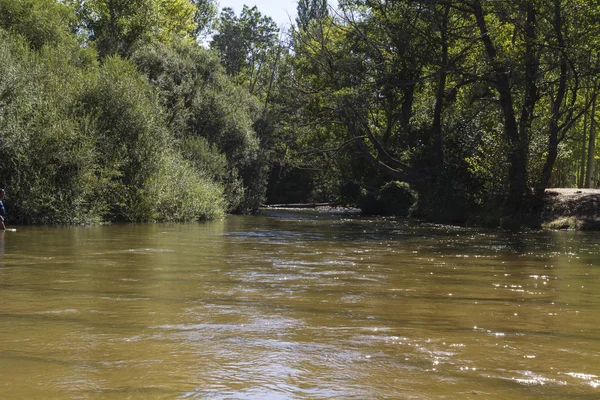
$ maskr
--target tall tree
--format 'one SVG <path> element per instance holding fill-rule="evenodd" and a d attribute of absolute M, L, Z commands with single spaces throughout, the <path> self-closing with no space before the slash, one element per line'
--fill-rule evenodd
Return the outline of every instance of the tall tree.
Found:
<path fill-rule="evenodd" d="M 210 33 L 213 29 L 214 25 L 218 12 L 218 4 L 217 0 L 191 0 L 195 5 L 197 10 L 195 14 L 194 19 L 196 25 L 195 29 L 195 33 L 199 38 L 203 38 Z"/>
<path fill-rule="evenodd" d="M 594 74 L 595 68 L 589 61 L 589 53 L 597 54 L 598 46 L 594 37 L 599 21 L 594 6 L 574 0 L 497 2 L 491 0 L 427 1 L 407 0 L 392 2 L 373 0 L 347 0 L 340 2 L 343 14 L 340 19 L 324 20 L 296 33 L 294 46 L 299 97 L 307 99 L 306 118 L 329 132 L 328 139 L 337 138 L 337 143 L 323 141 L 320 147 L 339 150 L 342 145 L 353 144 L 380 174 L 406 181 L 421 189 L 421 199 L 431 198 L 430 206 L 455 203 L 451 208 L 473 201 L 512 216 L 528 211 L 537 204 L 550 182 L 562 146 L 573 135 L 574 127 L 591 104 L 582 97 L 582 83 Z"/>
<path fill-rule="evenodd" d="M 303 30 L 307 30 L 312 20 L 317 20 L 322 19 L 328 17 L 329 13 L 327 0 L 298 0 L 297 9 L 297 14 L 296 23 L 299 29 Z"/>
<path fill-rule="evenodd" d="M 228 74 L 236 78 L 238 82 L 246 84 L 251 93 L 255 93 L 257 82 L 268 82 L 268 72 L 265 67 L 276 50 L 278 29 L 272 18 L 262 15 L 255 5 L 251 8 L 244 6 L 239 16 L 236 16 L 234 10 L 230 8 L 224 8 L 221 13 L 220 20 L 217 26 L 217 32 L 214 36 L 210 45 L 217 53 Z"/>
<path fill-rule="evenodd" d="M 362 183 L 374 190 L 390 179 L 407 181 L 421 192 L 420 199 L 435 209 L 461 213 L 466 199 L 459 199 L 465 191 L 459 188 L 469 180 L 462 154 L 469 149 L 464 139 L 456 140 L 468 132 L 458 110 L 455 117 L 449 117 L 449 110 L 456 107 L 457 100 L 464 101 L 464 87 L 474 80 L 464 68 L 475 68 L 465 54 L 472 45 L 471 41 L 460 39 L 472 30 L 472 22 L 464 18 L 465 12 L 451 6 L 450 2 L 421 2 L 345 1 L 343 5 L 343 15 L 340 21 L 324 19 L 305 30 L 297 32 L 295 52 L 297 59 L 298 90 L 309 102 L 312 113 L 305 115 L 311 127 L 319 120 L 337 141 L 322 147 L 339 150 L 341 146 L 353 146 L 377 173 L 378 179 L 361 178 Z M 348 171 L 343 181 L 355 181 L 357 177 Z M 446 177 L 452 167 L 456 169 L 453 181 Z M 438 185 L 453 186 L 440 191 L 431 187 Z M 443 203 L 438 202 L 440 194 L 446 199 Z"/>
<path fill-rule="evenodd" d="M 198 9 L 195 3 L 190 0 L 77 0 L 79 4 L 79 12 L 83 28 L 91 41 L 95 43 L 102 56 L 118 54 L 124 56 L 129 56 L 138 45 L 155 41 L 163 43 L 169 43 L 174 39 L 181 40 L 194 41 L 194 33 L 197 29 L 197 13 Z"/>

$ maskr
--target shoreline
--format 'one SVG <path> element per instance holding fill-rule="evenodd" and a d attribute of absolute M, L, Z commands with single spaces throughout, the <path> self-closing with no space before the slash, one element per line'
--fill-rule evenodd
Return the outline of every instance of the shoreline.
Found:
<path fill-rule="evenodd" d="M 579 189 L 557 188 L 548 188 L 545 193 L 544 206 L 541 218 L 541 226 L 545 229 L 553 229 L 563 230 L 567 229 L 576 230 L 589 230 L 600 231 L 600 189 Z"/>
<path fill-rule="evenodd" d="M 559 230 L 581 230 L 600 231 L 600 189 L 554 188 L 547 188 L 545 194 L 543 208 L 541 214 L 536 217 L 542 229 Z M 285 204 L 265 205 L 260 208 L 261 211 L 315 211 L 321 213 L 335 214 L 358 215 L 362 214 L 361 210 L 357 208 L 340 207 L 332 206 L 326 203 L 299 203 L 297 204 Z"/>

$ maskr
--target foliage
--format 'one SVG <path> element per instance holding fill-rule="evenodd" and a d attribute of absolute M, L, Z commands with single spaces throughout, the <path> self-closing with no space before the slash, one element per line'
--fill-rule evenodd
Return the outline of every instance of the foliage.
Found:
<path fill-rule="evenodd" d="M 141 48 L 133 54 L 132 60 L 158 90 L 172 130 L 179 140 L 178 146 L 183 155 L 199 172 L 225 185 L 225 193 L 229 204 L 228 209 L 241 211 L 257 208 L 264 194 L 264 187 L 256 186 L 256 168 L 262 168 L 255 163 L 259 158 L 259 140 L 254 126 L 259 117 L 259 103 L 244 88 L 234 85 L 218 64 L 218 60 L 207 51 L 198 47 L 182 43 L 169 46 L 158 44 L 149 45 Z M 255 171 L 245 176 L 244 170 Z"/>
<path fill-rule="evenodd" d="M 362 190 L 359 202 L 364 213 L 371 214 L 403 216 L 408 215 L 411 208 L 415 202 L 416 198 L 409 185 L 404 182 L 394 181 L 390 181 L 385 184 L 375 193 Z"/>
<path fill-rule="evenodd" d="M 339 3 L 343 12 L 339 18 L 324 17 L 302 25 L 294 33 L 294 55 L 293 66 L 296 112 L 295 130 L 299 154 L 325 155 L 351 161 L 347 169 L 340 169 L 339 185 L 354 181 L 360 186 L 374 178 L 408 182 L 419 194 L 419 209 L 423 216 L 436 220 L 464 221 L 472 213 L 501 211 L 506 215 L 517 215 L 535 210 L 552 175 L 552 171 L 565 142 L 592 102 L 584 98 L 582 88 L 597 66 L 598 42 L 592 33 L 598 29 L 597 10 L 590 4 L 572 0 L 558 0 L 550 2 L 523 1 L 508 3 L 489 1 L 400 1 L 396 2 L 348 0 Z M 573 18 L 583 12 L 587 16 L 582 19 Z M 368 162 L 373 168 L 359 167 Z"/>
<path fill-rule="evenodd" d="M 150 89 L 132 65 L 119 58 L 108 58 L 81 97 L 81 112 L 93 116 L 90 128 L 97 134 L 98 163 L 104 168 L 112 172 L 108 184 L 111 189 L 104 194 L 113 197 L 110 214 L 114 219 L 133 221 L 145 221 L 153 218 L 153 199 L 149 196 L 151 179 L 160 169 L 160 156 L 168 147 L 168 133 L 162 121 L 162 113 Z"/>
<path fill-rule="evenodd" d="M 337 11 L 330 13 L 325 0 L 299 0 L 297 21 L 285 43 L 272 19 L 253 7 L 245 7 L 239 15 L 225 7 L 217 20 L 215 0 L 0 0 L 0 157 L 1 185 L 8 186 L 8 204 L 13 219 L 34 223 L 89 223 L 107 221 L 194 220 L 219 217 L 224 211 L 253 212 L 265 201 L 325 201 L 345 205 L 362 205 L 366 211 L 404 215 L 411 191 L 419 195 L 411 213 L 436 221 L 523 221 L 524 214 L 539 212 L 545 188 L 552 185 L 592 186 L 597 180 L 596 158 L 600 57 L 600 9 L 592 2 L 569 0 L 497 2 L 492 0 L 422 1 L 342 0 Z M 215 29 L 209 50 L 201 47 L 195 40 Z"/>
<path fill-rule="evenodd" d="M 215 0 L 191 0 L 195 5 L 197 10 L 194 17 L 194 21 L 196 25 L 194 32 L 198 38 L 204 38 L 213 30 L 216 17 L 218 13 L 218 2 Z"/>
<path fill-rule="evenodd" d="M 199 173 L 180 157 L 172 146 L 173 138 L 164 121 L 162 109 L 152 89 L 131 64 L 118 58 L 108 58 L 101 67 L 91 61 L 83 67 L 81 55 L 71 53 L 71 46 L 44 48 L 39 52 L 32 52 L 21 37 L 0 31 L 0 77 L 0 135 L 3 164 L 0 171 L 7 194 L 11 220 L 29 223 L 91 223 L 109 221 L 184 220 L 220 217 L 224 208 L 222 185 Z"/>
<path fill-rule="evenodd" d="M 193 42 L 195 34 L 199 28 L 196 21 L 208 19 L 211 11 L 202 9 L 205 15 L 200 15 L 196 4 L 190 0 L 77 0 L 77 7 L 80 20 L 80 27 L 85 33 L 90 41 L 95 44 L 101 56 L 109 56 L 117 54 L 128 57 L 136 47 L 150 42 L 169 43 L 175 39 Z"/>
<path fill-rule="evenodd" d="M 0 28 L 22 35 L 34 49 L 41 49 L 44 44 L 56 44 L 70 40 L 71 28 L 76 24 L 76 20 L 74 10 L 70 7 L 61 2 L 54 0 L 0 0 Z"/>
<path fill-rule="evenodd" d="M 94 136 L 85 128 L 87 119 L 74 116 L 70 107 L 76 102 L 77 88 L 85 78 L 84 73 L 68 63 L 69 55 L 68 49 L 60 48 L 46 49 L 40 54 L 32 53 L 21 36 L 11 35 L 0 29 L 0 132 L 2 164 L 0 174 L 3 178 L 2 184 L 7 188 L 11 219 L 34 223 L 80 222 L 97 220 L 103 207 L 95 199 L 95 194 L 98 189 L 99 181 L 95 179 L 94 156 Z"/>
<path fill-rule="evenodd" d="M 222 217 L 226 204 L 223 194 L 223 187 L 214 181 L 199 174 L 197 170 L 175 153 L 163 155 L 160 169 L 151 186 L 156 197 L 154 221 L 193 221 L 209 219 L 217 219 Z"/>
<path fill-rule="evenodd" d="M 238 18 L 232 8 L 224 8 L 221 13 L 219 22 L 216 27 L 217 31 L 210 44 L 212 49 L 217 53 L 228 74 L 236 78 L 237 82 L 246 85 L 251 93 L 263 90 L 269 80 L 268 64 L 273 57 L 273 51 L 277 52 L 276 45 L 278 30 L 277 26 L 270 17 L 262 15 L 255 6 L 251 8 L 244 6 Z"/>
<path fill-rule="evenodd" d="M 328 5 L 326 0 L 298 0 L 297 5 L 297 14 L 296 23 L 298 28 L 304 30 L 308 29 L 311 21 L 316 20 L 321 20 L 327 17 L 329 13 L 328 10 Z"/>

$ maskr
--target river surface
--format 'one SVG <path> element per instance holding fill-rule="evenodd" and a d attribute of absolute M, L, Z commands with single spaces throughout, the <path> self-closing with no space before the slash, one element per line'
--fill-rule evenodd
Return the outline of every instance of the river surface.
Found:
<path fill-rule="evenodd" d="M 600 399 L 600 234 L 576 232 L 510 232 L 416 224 L 409 221 L 280 211 L 257 216 L 230 216 L 221 221 L 193 224 L 114 225 L 95 227 L 23 227 L 0 234 L 0 399 Z"/>

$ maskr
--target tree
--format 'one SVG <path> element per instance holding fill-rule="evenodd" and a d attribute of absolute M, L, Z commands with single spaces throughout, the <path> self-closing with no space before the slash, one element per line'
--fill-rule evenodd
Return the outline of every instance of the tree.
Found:
<path fill-rule="evenodd" d="M 197 22 L 200 17 L 196 4 L 189 0 L 78 0 L 78 8 L 82 26 L 91 41 L 95 43 L 101 56 L 118 54 L 122 56 L 129 56 L 137 45 L 157 41 L 163 43 L 170 43 L 174 38 L 190 42 L 194 41 L 194 33 L 197 29 Z"/>
<path fill-rule="evenodd" d="M 278 28 L 270 17 L 261 15 L 256 6 L 251 8 L 244 6 L 240 16 L 236 16 L 232 8 L 223 8 L 217 28 L 217 33 L 212 37 L 211 48 L 215 50 L 229 75 L 235 77 L 238 82 L 247 85 L 251 94 L 258 90 L 257 85 L 261 84 L 263 88 L 269 83 L 269 75 L 266 66 L 273 58 L 273 54 L 277 52 L 277 40 Z"/>
<path fill-rule="evenodd" d="M 297 90 L 306 101 L 305 118 L 325 130 L 317 149 L 336 149 L 353 144 L 380 174 L 410 183 L 419 191 L 421 203 L 428 204 L 429 211 L 478 209 L 475 205 L 503 211 L 504 216 L 514 216 L 529 212 L 538 205 L 549 182 L 562 145 L 574 133 L 574 128 L 591 103 L 582 96 L 583 82 L 595 73 L 588 54 L 596 52 L 594 33 L 598 23 L 593 6 L 575 0 L 499 2 L 481 0 L 465 1 L 403 1 L 351 0 L 341 2 L 343 14 L 340 20 L 325 20 L 295 34 Z M 583 13 L 587 18 L 574 18 Z M 314 127 L 309 135 L 315 138 Z"/>
<path fill-rule="evenodd" d="M 296 23 L 299 29 L 303 30 L 307 30 L 312 20 L 319 20 L 328 17 L 329 14 L 327 0 L 299 0 L 297 6 L 297 14 Z"/>
<path fill-rule="evenodd" d="M 197 9 L 195 14 L 194 19 L 196 26 L 195 31 L 195 35 L 198 37 L 203 38 L 211 32 L 214 26 L 215 20 L 218 13 L 218 2 L 215 0 L 192 0 L 195 5 Z"/>
<path fill-rule="evenodd" d="M 419 188 L 421 201 L 433 210 L 447 209 L 460 213 L 466 199 L 458 200 L 466 190 L 458 188 L 468 183 L 466 166 L 461 156 L 470 149 L 457 137 L 469 132 L 460 118 L 462 109 L 455 110 L 456 117 L 450 119 L 448 111 L 464 93 L 459 93 L 471 78 L 460 72 L 465 62 L 462 48 L 467 45 L 458 39 L 471 29 L 460 16 L 465 13 L 450 7 L 447 2 L 344 2 L 343 20 L 325 19 L 313 24 L 310 28 L 296 33 L 294 51 L 298 60 L 295 73 L 298 77 L 298 90 L 309 103 L 305 119 L 314 121 L 311 125 L 313 133 L 315 123 L 322 123 L 322 128 L 330 132 L 328 138 L 336 141 L 314 147 L 335 149 L 339 153 L 340 147 L 352 146 L 370 166 L 366 170 L 379 176 L 376 180 L 365 176 L 358 180 L 376 190 L 391 179 L 405 181 Z M 463 172 L 454 171 L 454 176 L 462 178 L 451 181 L 445 177 L 454 166 Z M 456 185 L 454 189 L 432 190 L 434 186 L 449 183 Z M 351 171 L 345 171 L 346 177 L 342 181 L 357 181 Z M 456 200 L 448 201 L 448 193 L 456 194 Z M 446 197 L 442 207 L 438 200 L 441 195 Z M 459 216 L 448 216 L 453 220 Z"/>
<path fill-rule="evenodd" d="M 71 32 L 76 23 L 76 17 L 73 8 L 62 2 L 58 2 L 55 0 L 0 0 L 0 27 L 19 34 L 26 38 L 30 45 L 34 49 L 40 49 L 45 44 L 56 44 L 59 42 L 73 40 Z"/>
<path fill-rule="evenodd" d="M 540 207 L 545 189 L 551 180 L 553 168 L 558 156 L 559 143 L 563 142 L 577 121 L 590 106 L 589 102 L 581 101 L 582 80 L 594 70 L 590 67 L 587 52 L 580 44 L 593 42 L 593 28 L 598 22 L 589 19 L 583 25 L 581 19 L 569 17 L 582 14 L 593 15 L 593 9 L 576 1 L 554 0 L 549 4 L 532 1 L 520 1 L 511 6 L 490 2 L 485 13 L 482 1 L 476 0 L 473 4 L 473 13 L 476 19 L 491 72 L 489 79 L 497 91 L 504 118 L 504 131 L 510 145 L 509 191 L 506 207 L 507 214 L 526 212 L 529 206 Z M 509 23 L 514 32 L 513 41 L 520 44 L 515 52 L 509 50 L 510 43 L 501 40 L 502 31 L 488 29 L 488 21 L 493 15 L 500 22 Z M 531 144 L 538 134 L 545 143 L 541 173 L 529 167 L 529 153 Z M 540 111 L 540 107 L 549 107 L 547 112 Z M 527 196 L 533 194 L 532 201 L 527 201 Z M 542 117 L 535 121 L 536 112 Z M 515 112 L 520 104 L 520 113 Z"/>
<path fill-rule="evenodd" d="M 587 153 L 588 154 L 587 161 L 585 179 L 585 188 L 593 188 L 593 179 L 595 172 L 595 153 L 597 132 L 596 111 L 597 93 L 598 89 L 595 85 L 590 116 L 590 130 Z"/>
<path fill-rule="evenodd" d="M 157 90 L 163 103 L 169 126 L 177 138 L 177 148 L 198 172 L 224 186 L 229 210 L 244 211 L 257 209 L 264 195 L 256 173 L 244 178 L 244 171 L 253 171 L 259 156 L 259 142 L 256 126 L 262 111 L 258 99 L 250 94 L 245 87 L 235 85 L 219 64 L 214 54 L 198 46 L 180 43 L 176 45 L 151 44 L 139 48 L 132 56 L 132 60 Z"/>

